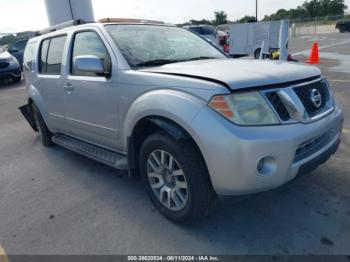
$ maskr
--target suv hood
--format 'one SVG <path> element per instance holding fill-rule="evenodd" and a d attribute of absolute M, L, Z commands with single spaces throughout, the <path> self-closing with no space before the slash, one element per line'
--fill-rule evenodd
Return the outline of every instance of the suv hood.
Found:
<path fill-rule="evenodd" d="M 246 59 L 224 59 L 222 60 L 217 59 L 213 60 L 203 60 L 177 63 L 156 67 L 150 67 L 139 70 L 145 72 L 168 74 L 194 78 L 197 78 L 221 83 L 233 90 L 266 86 L 303 80 L 309 78 L 321 75 L 321 71 L 318 68 L 305 65 L 287 62 Z"/>

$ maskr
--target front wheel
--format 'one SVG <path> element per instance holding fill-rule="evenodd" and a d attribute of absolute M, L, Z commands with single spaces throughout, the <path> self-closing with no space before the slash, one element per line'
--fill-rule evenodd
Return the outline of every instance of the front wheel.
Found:
<path fill-rule="evenodd" d="M 183 141 L 176 141 L 163 133 L 156 133 L 147 138 L 144 142 L 141 148 L 140 159 L 140 168 L 141 174 L 151 200 L 157 209 L 166 217 L 174 222 L 185 223 L 190 223 L 207 215 L 215 204 L 216 200 L 216 195 L 212 188 L 208 172 L 203 159 L 196 148 L 191 142 Z"/>
<path fill-rule="evenodd" d="M 341 26 L 339 30 L 341 34 L 342 33 L 345 33 L 347 31 L 345 27 L 346 26 Z"/>

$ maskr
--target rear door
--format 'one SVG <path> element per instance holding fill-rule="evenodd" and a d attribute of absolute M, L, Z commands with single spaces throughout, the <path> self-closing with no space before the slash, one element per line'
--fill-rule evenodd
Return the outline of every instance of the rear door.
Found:
<path fill-rule="evenodd" d="M 66 120 L 69 126 L 69 130 L 70 134 L 93 143 L 112 148 L 117 144 L 118 128 L 117 119 L 117 70 L 112 71 L 116 66 L 116 62 L 111 49 L 100 32 L 92 29 L 90 30 L 78 31 L 72 36 L 70 54 L 69 60 L 70 68 L 66 79 L 64 85 L 66 89 L 65 93 L 66 107 Z M 106 72 L 110 72 L 110 76 L 106 76 L 83 72 L 75 71 L 72 65 L 75 58 L 84 55 L 89 55 L 96 56 L 102 60 Z"/>
<path fill-rule="evenodd" d="M 65 93 L 63 89 L 64 79 L 62 75 L 62 62 L 67 36 L 65 35 L 60 35 L 50 38 L 44 39 L 40 44 L 38 69 L 39 71 L 37 79 L 34 83 L 45 103 L 48 113 L 48 120 L 47 118 L 49 128 L 55 131 L 65 131 L 66 127 L 64 118 L 65 112 L 64 99 Z"/>

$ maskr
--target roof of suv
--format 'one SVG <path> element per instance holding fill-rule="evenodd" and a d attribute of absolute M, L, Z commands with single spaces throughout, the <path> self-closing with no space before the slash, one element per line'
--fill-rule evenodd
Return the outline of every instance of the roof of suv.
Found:
<path fill-rule="evenodd" d="M 44 35 L 49 33 L 54 32 L 60 31 L 66 29 L 72 29 L 73 27 L 85 25 L 100 24 L 137 24 L 148 25 L 146 24 L 153 25 L 163 25 L 174 26 L 170 24 L 165 24 L 164 22 L 160 21 L 143 19 L 123 18 L 102 18 L 95 22 L 85 22 L 85 21 L 81 19 L 68 21 L 63 23 L 52 26 L 44 29 L 38 32 L 37 35 Z"/>

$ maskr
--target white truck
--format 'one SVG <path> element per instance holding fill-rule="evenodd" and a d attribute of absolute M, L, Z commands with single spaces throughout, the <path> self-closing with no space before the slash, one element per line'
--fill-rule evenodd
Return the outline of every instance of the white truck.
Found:
<path fill-rule="evenodd" d="M 259 58 L 261 51 L 262 44 L 265 42 L 265 48 L 264 52 L 269 52 L 269 50 L 278 49 L 279 47 L 279 37 L 280 31 L 281 21 L 271 21 L 269 22 L 245 23 L 239 23 L 235 24 L 225 25 L 230 36 L 229 39 L 229 55 L 233 57 L 252 56 Z M 219 26 L 217 30 L 222 30 L 225 26 Z"/>

